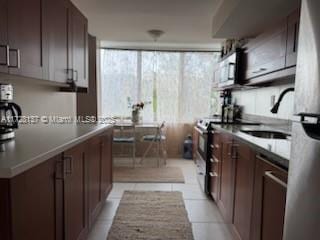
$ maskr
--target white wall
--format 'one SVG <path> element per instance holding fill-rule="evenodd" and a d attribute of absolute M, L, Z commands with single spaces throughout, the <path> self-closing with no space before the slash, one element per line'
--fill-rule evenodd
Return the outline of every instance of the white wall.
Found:
<path fill-rule="evenodd" d="M 1 77 L 0 82 L 5 83 L 11 83 L 14 88 L 14 102 L 20 105 L 22 109 L 23 115 L 35 115 L 39 116 L 43 115 L 70 116 L 76 116 L 76 94 L 74 93 L 59 92 L 57 87 L 45 85 L 38 82 L 32 80 L 16 79 L 11 79 L 7 81 L 5 77 Z"/>
<path fill-rule="evenodd" d="M 246 114 L 256 115 L 265 117 L 269 117 L 288 120 L 288 119 L 292 119 L 293 113 L 293 108 L 294 92 L 290 92 L 285 95 L 280 105 L 279 110 L 277 114 L 272 114 L 270 111 L 271 107 L 271 96 L 274 95 L 276 96 L 276 101 L 283 90 L 289 87 L 294 87 L 294 84 L 285 84 L 287 85 L 274 86 L 245 90 L 236 91 L 232 93 L 233 98 L 236 104 L 243 106 L 243 112 Z"/>

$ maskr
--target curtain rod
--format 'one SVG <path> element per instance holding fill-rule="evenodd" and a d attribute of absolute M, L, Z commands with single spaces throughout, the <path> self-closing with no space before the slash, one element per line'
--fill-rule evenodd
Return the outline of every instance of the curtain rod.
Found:
<path fill-rule="evenodd" d="M 100 49 L 109 50 L 115 50 L 132 51 L 137 51 L 154 52 L 178 52 L 176 53 L 182 52 L 180 53 L 187 52 L 191 52 L 208 53 L 220 53 L 220 51 L 216 50 L 163 50 L 158 49 L 154 50 L 150 49 L 140 49 L 124 48 L 120 48 L 104 47 L 100 47 Z"/>

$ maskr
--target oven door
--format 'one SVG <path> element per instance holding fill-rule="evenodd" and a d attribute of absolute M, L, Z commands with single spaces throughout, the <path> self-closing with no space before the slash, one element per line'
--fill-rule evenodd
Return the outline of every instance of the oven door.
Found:
<path fill-rule="evenodd" d="M 196 154 L 197 175 L 198 182 L 200 183 L 201 187 L 202 190 L 206 193 L 208 193 L 207 188 L 207 179 L 206 181 L 207 175 L 207 163 L 206 165 L 207 159 L 207 150 L 208 132 L 204 131 L 197 127 L 195 127 L 198 132 L 199 132 L 198 139 L 198 146 Z"/>

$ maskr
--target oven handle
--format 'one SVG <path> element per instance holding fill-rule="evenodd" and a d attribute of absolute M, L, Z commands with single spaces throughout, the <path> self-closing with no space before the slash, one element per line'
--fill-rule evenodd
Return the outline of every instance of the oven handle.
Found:
<path fill-rule="evenodd" d="M 206 131 L 201 130 L 201 129 L 196 126 L 194 127 L 196 131 L 197 131 L 202 135 L 209 133 Z"/>

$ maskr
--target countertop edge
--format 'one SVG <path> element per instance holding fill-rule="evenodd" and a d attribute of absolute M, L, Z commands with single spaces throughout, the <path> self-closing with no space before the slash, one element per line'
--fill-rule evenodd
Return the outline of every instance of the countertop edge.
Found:
<path fill-rule="evenodd" d="M 26 161 L 21 164 L 17 165 L 13 168 L 4 168 L 0 169 L 0 179 L 9 179 L 14 177 L 38 165 L 59 154 L 60 154 L 66 150 L 71 148 L 91 138 L 92 137 L 97 135 L 107 130 L 108 129 L 113 127 L 113 125 L 112 124 L 108 124 L 103 127 L 91 131 L 77 138 L 75 138 L 59 146 L 33 158 Z"/>
<path fill-rule="evenodd" d="M 277 165 L 277 166 L 286 170 L 288 170 L 289 166 L 289 160 L 283 157 L 265 149 L 254 143 L 245 139 L 230 131 L 217 124 L 213 124 L 214 128 L 215 128 L 226 133 L 231 135 L 236 138 L 240 141 L 253 147 L 256 152 L 261 154 L 266 157 L 266 160 L 273 164 Z"/>

